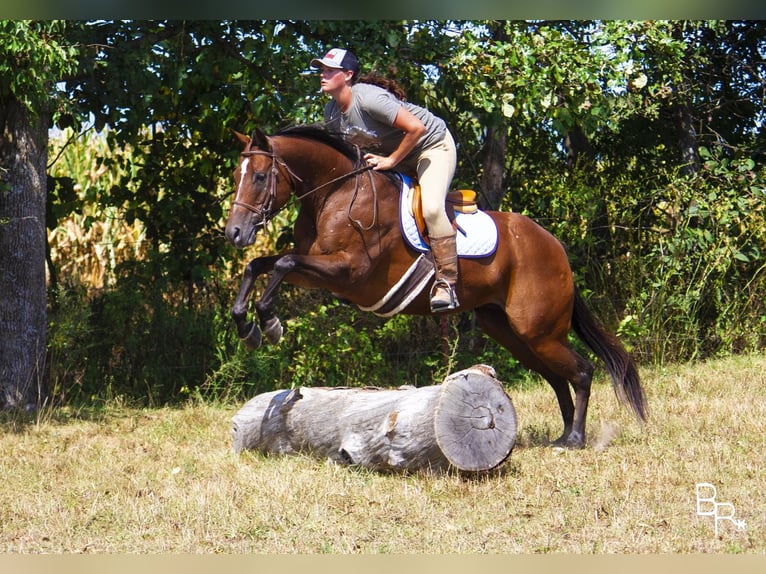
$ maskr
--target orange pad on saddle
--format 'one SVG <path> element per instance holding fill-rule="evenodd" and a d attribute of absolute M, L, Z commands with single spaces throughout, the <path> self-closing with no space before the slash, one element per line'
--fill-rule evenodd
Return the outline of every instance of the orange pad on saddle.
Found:
<path fill-rule="evenodd" d="M 447 200 L 447 213 L 457 230 L 457 241 L 458 255 L 462 257 L 480 258 L 493 254 L 497 244 L 497 230 L 494 220 L 486 213 L 478 209 L 475 199 L 476 193 L 470 190 L 459 190 L 449 193 Z M 430 247 L 426 238 L 427 233 L 420 200 L 420 187 L 415 185 L 413 181 L 406 176 L 399 174 L 402 180 L 402 188 L 400 196 L 400 223 L 403 236 L 410 246 L 421 252 L 428 252 Z"/>
<path fill-rule="evenodd" d="M 454 190 L 447 193 L 445 204 L 445 209 L 448 217 L 453 224 L 456 217 L 455 213 L 474 213 L 479 210 L 476 201 L 476 192 L 472 190 Z M 428 234 L 426 221 L 423 215 L 422 204 L 422 193 L 421 186 L 413 180 L 412 185 L 412 194 L 411 211 L 415 220 L 420 235 L 428 242 Z"/>

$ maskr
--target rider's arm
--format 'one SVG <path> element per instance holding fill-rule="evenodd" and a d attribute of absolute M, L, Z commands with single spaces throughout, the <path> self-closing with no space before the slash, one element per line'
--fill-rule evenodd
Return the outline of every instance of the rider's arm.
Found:
<path fill-rule="evenodd" d="M 426 129 L 423 123 L 403 106 L 400 106 L 393 124 L 394 127 L 403 131 L 404 135 L 398 147 L 390 154 L 386 157 L 378 156 L 374 154 L 366 154 L 365 158 L 371 162 L 375 167 L 374 169 L 385 170 L 392 169 L 405 158 L 413 150 L 424 133 Z"/>

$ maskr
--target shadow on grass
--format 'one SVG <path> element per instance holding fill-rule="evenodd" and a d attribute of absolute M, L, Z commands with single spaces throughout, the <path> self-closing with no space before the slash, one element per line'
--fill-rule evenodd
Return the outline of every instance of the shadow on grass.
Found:
<path fill-rule="evenodd" d="M 135 418 L 138 414 L 153 410 L 181 409 L 184 404 L 168 404 L 156 407 L 124 404 L 120 401 L 100 404 L 71 404 L 59 406 L 47 406 L 35 411 L 27 411 L 20 409 L 14 409 L 0 410 L 0 433 L 8 433 L 19 434 L 25 432 L 29 429 L 46 425 L 63 426 L 73 422 L 89 422 L 100 423 Z"/>

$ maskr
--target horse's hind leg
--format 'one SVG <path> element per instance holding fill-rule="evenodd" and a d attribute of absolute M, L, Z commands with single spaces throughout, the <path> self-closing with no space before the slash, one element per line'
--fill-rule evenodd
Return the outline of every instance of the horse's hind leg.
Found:
<path fill-rule="evenodd" d="M 476 310 L 479 326 L 490 336 L 501 344 L 526 367 L 538 373 L 546 379 L 555 392 L 560 409 L 564 428 L 561 436 L 552 443 L 556 445 L 580 448 L 585 444 L 585 423 L 590 392 L 593 367 L 570 347 L 567 341 L 561 342 L 554 338 L 540 337 L 535 343 L 523 337 L 513 329 L 502 310 L 496 307 L 484 307 Z M 570 383 L 575 392 L 575 400 L 573 401 L 570 389 Z"/>
<path fill-rule="evenodd" d="M 593 370 L 593 365 L 573 350 L 567 341 L 560 341 L 551 339 L 542 344 L 534 346 L 536 356 L 549 374 L 541 373 L 552 386 L 557 396 L 564 421 L 564 430 L 561 436 L 554 441 L 554 445 L 579 448 L 585 445 L 585 426 L 590 395 Z M 572 400 L 569 389 L 570 384 L 574 392 L 574 409 L 572 409 Z"/>

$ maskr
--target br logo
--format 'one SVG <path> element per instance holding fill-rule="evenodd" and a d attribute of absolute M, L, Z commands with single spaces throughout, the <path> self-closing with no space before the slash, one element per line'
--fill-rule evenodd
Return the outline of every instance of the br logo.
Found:
<path fill-rule="evenodd" d="M 731 502 L 716 502 L 717 492 L 715 486 L 708 483 L 696 483 L 697 515 L 702 516 L 710 516 L 714 517 L 714 521 L 715 535 L 718 536 L 718 527 L 719 521 L 727 520 L 731 522 L 740 530 L 744 530 L 746 526 L 745 520 L 734 520 L 735 508 Z"/>

